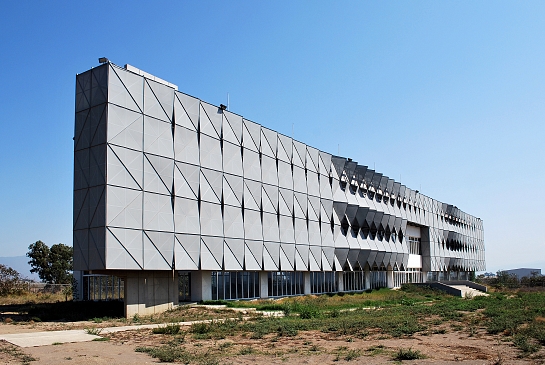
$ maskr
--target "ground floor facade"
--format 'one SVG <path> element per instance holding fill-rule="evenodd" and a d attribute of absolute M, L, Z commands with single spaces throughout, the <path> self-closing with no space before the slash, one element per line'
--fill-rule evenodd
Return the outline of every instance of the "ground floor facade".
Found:
<path fill-rule="evenodd" d="M 469 280 L 471 272 L 426 272 L 419 270 L 404 271 L 382 270 L 323 272 L 308 272 L 224 271 L 206 271 L 202 270 L 174 272 L 155 271 L 118 273 L 118 276 L 80 272 L 75 273 L 80 282 L 75 293 L 76 299 L 87 300 L 123 300 L 125 304 L 125 315 L 129 318 L 135 315 L 151 315 L 173 308 L 181 303 L 223 300 L 245 300 L 275 298 L 302 295 L 360 292 L 373 289 L 386 288 L 400 288 L 403 284 L 424 283 L 431 281 Z"/>

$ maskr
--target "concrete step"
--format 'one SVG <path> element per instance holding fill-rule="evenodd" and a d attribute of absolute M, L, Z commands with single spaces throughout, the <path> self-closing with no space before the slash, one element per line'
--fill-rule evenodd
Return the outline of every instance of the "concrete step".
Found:
<path fill-rule="evenodd" d="M 467 297 L 484 296 L 488 296 L 488 294 L 486 293 L 473 288 L 471 288 L 465 285 L 451 285 L 445 284 L 453 288 L 460 290 L 462 293 L 462 297 Z"/>

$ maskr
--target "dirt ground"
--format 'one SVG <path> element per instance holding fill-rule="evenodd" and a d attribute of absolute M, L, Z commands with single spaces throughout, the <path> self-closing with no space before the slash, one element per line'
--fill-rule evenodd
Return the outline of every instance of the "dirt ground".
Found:
<path fill-rule="evenodd" d="M 204 354 L 197 363 L 206 364 L 246 364 L 250 365 L 291 364 L 393 364 L 393 354 L 400 348 L 418 350 L 427 357 L 423 359 L 402 362 L 404 363 L 419 364 L 545 364 L 545 349 L 527 358 L 519 358 L 520 352 L 508 342 L 503 342 L 500 337 L 478 332 L 471 337 L 467 333 L 454 331 L 443 334 L 417 335 L 406 338 L 386 338 L 378 334 L 369 336 L 363 339 L 339 337 L 316 331 L 306 331 L 292 337 L 278 337 L 274 335 L 267 335 L 260 339 L 251 339 L 241 336 L 230 337 L 220 340 L 195 340 L 188 334 L 180 345 L 189 352 Z M 75 343 L 20 349 L 19 351 L 35 359 L 30 364 L 58 365 L 63 364 L 152 364 L 160 362 L 147 354 L 134 351 L 138 346 L 158 346 L 172 341 L 173 336 L 152 334 L 151 330 L 139 330 L 112 334 L 109 341 Z M 0 342 L 0 364 L 21 364 L 21 354 L 17 357 L 4 351 L 11 345 Z"/>

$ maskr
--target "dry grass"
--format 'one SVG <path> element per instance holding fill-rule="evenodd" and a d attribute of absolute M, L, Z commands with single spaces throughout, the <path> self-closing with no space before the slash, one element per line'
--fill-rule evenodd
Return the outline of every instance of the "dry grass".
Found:
<path fill-rule="evenodd" d="M 65 296 L 61 293 L 44 293 L 46 294 L 38 293 L 22 293 L 24 294 L 16 295 L 0 296 L 0 305 L 17 305 L 33 303 L 33 304 L 46 303 L 54 303 L 62 301 L 65 301 Z"/>

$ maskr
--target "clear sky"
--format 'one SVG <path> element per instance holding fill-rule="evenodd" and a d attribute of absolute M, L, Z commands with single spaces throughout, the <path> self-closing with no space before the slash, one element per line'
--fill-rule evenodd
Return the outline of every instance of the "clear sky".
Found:
<path fill-rule="evenodd" d="M 545 269 L 544 213 L 545 147 L 545 2 L 541 1 L 268 1 L 242 1 L 4 1 L 0 15 L 0 256 L 24 256 L 30 243 L 41 240 L 49 244 L 72 243 L 73 138 L 75 75 L 97 65 L 97 57 L 105 56 L 120 66 L 128 63 L 178 85 L 180 90 L 217 105 L 230 99 L 230 110 L 286 135 L 293 137 L 320 150 L 349 157 L 433 198 L 453 205 L 484 220 L 487 271 L 527 266 Z"/>

